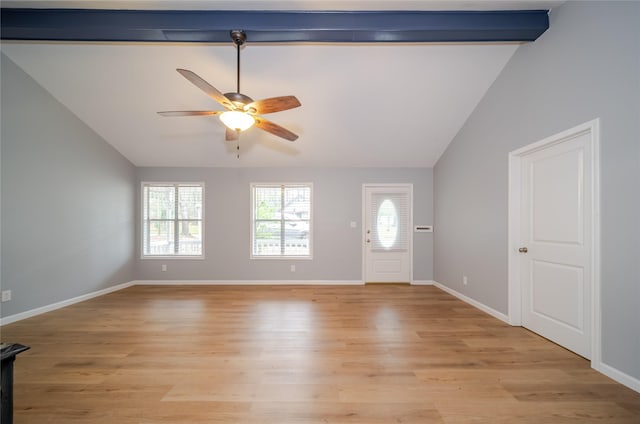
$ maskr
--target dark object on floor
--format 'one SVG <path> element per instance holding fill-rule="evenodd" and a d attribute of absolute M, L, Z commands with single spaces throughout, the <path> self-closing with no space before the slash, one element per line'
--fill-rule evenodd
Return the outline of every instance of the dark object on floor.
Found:
<path fill-rule="evenodd" d="M 3 343 L 0 345 L 1 349 L 1 413 L 0 422 L 7 424 L 13 424 L 13 365 L 16 355 L 31 348 L 20 344 L 7 344 Z"/>

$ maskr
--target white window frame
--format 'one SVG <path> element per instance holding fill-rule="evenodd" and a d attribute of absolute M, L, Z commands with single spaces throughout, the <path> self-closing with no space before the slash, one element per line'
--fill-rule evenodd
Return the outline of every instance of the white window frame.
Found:
<path fill-rule="evenodd" d="M 160 181 L 142 181 L 140 187 L 140 249 L 141 259 L 160 259 L 165 260 L 169 259 L 188 260 L 205 260 L 205 211 L 206 187 L 203 181 L 190 182 Z M 201 238 L 201 255 L 180 255 L 176 254 L 170 255 L 146 255 L 144 251 L 145 224 L 144 207 L 146 199 L 144 198 L 145 194 L 144 186 L 193 186 L 198 184 L 202 189 L 202 212 L 201 227 L 202 231 Z M 174 220 L 176 224 L 180 222 L 176 212 Z"/>
<path fill-rule="evenodd" d="M 250 230 L 250 259 L 265 260 L 309 260 L 313 259 L 313 220 L 314 212 L 313 183 L 284 183 L 280 182 L 276 183 L 260 182 L 262 183 L 250 183 Z M 257 187 L 308 187 L 310 191 L 309 230 L 309 255 L 254 255 L 255 207 L 254 206 L 255 188 Z M 281 216 L 281 220 L 285 219 Z"/>

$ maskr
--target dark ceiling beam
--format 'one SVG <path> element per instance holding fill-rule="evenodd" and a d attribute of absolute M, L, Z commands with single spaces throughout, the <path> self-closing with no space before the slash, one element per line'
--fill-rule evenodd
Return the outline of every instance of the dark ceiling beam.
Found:
<path fill-rule="evenodd" d="M 352 43 L 389 42 L 519 42 L 534 41 L 549 28 L 548 10 L 510 11 L 247 11 L 104 10 L 96 9 L 35 9 L 1 8 L 1 39 L 8 40 L 129 42 L 182 42 L 229 43 L 231 29 L 243 29 L 252 43 L 309 42 Z"/>

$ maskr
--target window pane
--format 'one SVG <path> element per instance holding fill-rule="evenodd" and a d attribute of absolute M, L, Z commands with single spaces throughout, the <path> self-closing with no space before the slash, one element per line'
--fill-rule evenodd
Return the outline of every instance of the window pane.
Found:
<path fill-rule="evenodd" d="M 285 221 L 285 240 L 284 255 L 298 256 L 310 254 L 309 243 L 309 220 L 301 220 L 299 221 Z"/>
<path fill-rule="evenodd" d="M 309 220 L 284 220 L 285 240 L 289 240 L 294 239 L 294 240 L 301 239 L 308 239 L 309 235 Z"/>
<path fill-rule="evenodd" d="M 253 249 L 254 255 L 281 255 L 281 225 L 280 221 L 272 222 L 274 221 L 256 221 L 254 231 L 254 242 Z"/>
<path fill-rule="evenodd" d="M 371 229 L 371 239 L 372 249 L 378 251 L 403 251 L 408 249 L 409 232 L 409 228 L 401 223 L 408 221 L 408 214 L 410 213 L 408 197 L 407 193 L 373 193 L 371 199 L 371 207 L 372 213 L 371 220 L 374 224 Z"/>
<path fill-rule="evenodd" d="M 178 189 L 178 209 L 179 219 L 195 219 L 199 220 L 202 219 L 202 187 L 196 186 L 180 186 Z"/>
<path fill-rule="evenodd" d="M 398 215 L 395 207 L 392 201 L 386 198 L 381 204 L 377 212 L 376 229 L 378 241 L 381 246 L 386 249 L 393 247 L 398 237 Z"/>
<path fill-rule="evenodd" d="M 298 186 L 293 186 L 284 188 L 284 218 L 288 220 L 299 219 L 310 219 L 311 193 L 310 187 Z"/>
<path fill-rule="evenodd" d="M 178 248 L 178 254 L 183 255 L 202 255 L 202 228 L 201 221 L 179 221 Z"/>
<path fill-rule="evenodd" d="M 149 245 L 146 254 L 153 255 L 170 255 L 174 254 L 174 226 L 173 221 L 149 221 Z"/>
<path fill-rule="evenodd" d="M 255 208 L 254 213 L 255 219 L 281 219 L 281 187 L 256 187 L 254 197 L 254 206 Z"/>
<path fill-rule="evenodd" d="M 175 189 L 171 186 L 153 186 L 151 187 L 146 187 L 148 198 L 148 218 L 153 219 L 174 219 L 175 203 Z"/>

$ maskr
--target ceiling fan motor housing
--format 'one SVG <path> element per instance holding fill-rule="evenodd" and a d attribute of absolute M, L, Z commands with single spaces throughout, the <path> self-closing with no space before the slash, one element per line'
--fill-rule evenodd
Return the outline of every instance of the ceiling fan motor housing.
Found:
<path fill-rule="evenodd" d="M 242 108 L 246 105 L 253 102 L 253 99 L 243 94 L 239 93 L 229 92 L 231 93 L 225 93 L 224 96 L 230 100 L 234 105 L 240 108 Z"/>

